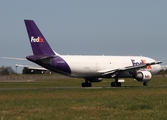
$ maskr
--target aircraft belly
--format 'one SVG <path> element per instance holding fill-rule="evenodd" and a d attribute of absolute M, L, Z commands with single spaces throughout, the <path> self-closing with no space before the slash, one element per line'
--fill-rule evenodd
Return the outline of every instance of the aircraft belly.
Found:
<path fill-rule="evenodd" d="M 129 74 L 131 73 L 124 71 L 126 72 L 121 72 L 117 75 L 119 79 L 120 78 L 132 78 L 133 76 L 133 74 Z"/>

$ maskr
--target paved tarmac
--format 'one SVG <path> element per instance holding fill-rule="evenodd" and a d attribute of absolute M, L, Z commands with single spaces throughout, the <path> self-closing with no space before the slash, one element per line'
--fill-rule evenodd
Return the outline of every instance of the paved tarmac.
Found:
<path fill-rule="evenodd" d="M 75 87 L 49 87 L 39 88 L 35 87 L 27 88 L 0 88 L 0 91 L 11 91 L 26 90 L 64 90 L 68 89 L 66 90 L 71 89 L 115 89 L 120 88 L 124 89 L 131 88 L 140 88 L 145 86 L 129 86 L 115 87 L 83 87 L 85 88 L 78 86 Z M 160 87 L 158 88 L 163 87 L 167 87 L 167 85 L 160 85 L 158 86 L 149 86 L 147 87 L 155 88 Z"/>
<path fill-rule="evenodd" d="M 65 76 L 47 76 L 31 75 L 12 75 L 10 76 L 0 76 L 0 82 L 32 82 L 37 80 L 38 79 L 55 79 L 68 78 Z M 63 89 L 61 90 L 66 89 L 105 89 L 103 88 L 112 89 L 116 89 L 119 87 L 88 87 L 84 88 L 80 86 L 76 86 L 74 87 L 50 87 L 38 88 L 34 87 L 30 88 L 0 88 L 0 91 L 6 91 L 21 90 L 59 90 Z M 143 87 L 145 86 L 123 86 L 121 87 L 122 89 L 127 88 Z M 167 87 L 167 85 L 158 85 L 156 86 L 147 86 L 150 87 Z"/>

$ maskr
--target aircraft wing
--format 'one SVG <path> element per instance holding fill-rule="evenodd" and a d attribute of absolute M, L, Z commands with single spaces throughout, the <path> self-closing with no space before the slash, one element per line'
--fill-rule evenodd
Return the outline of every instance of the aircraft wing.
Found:
<path fill-rule="evenodd" d="M 17 64 L 14 66 L 19 67 L 27 67 L 28 69 L 39 70 L 47 70 L 47 69 L 40 66 L 39 66 L 25 65 Z M 7 57 L 1 57 L 4 59 L 19 60 L 26 60 L 27 62 L 27 59 L 25 58 L 21 58 Z"/>
<path fill-rule="evenodd" d="M 160 61 L 155 61 L 157 62 L 152 62 L 138 65 L 134 66 L 129 66 L 122 68 L 114 69 L 102 70 L 97 72 L 100 73 L 102 75 L 107 75 L 112 74 L 110 75 L 117 73 L 118 72 L 125 71 L 138 70 L 144 68 L 148 66 L 163 63 Z"/>

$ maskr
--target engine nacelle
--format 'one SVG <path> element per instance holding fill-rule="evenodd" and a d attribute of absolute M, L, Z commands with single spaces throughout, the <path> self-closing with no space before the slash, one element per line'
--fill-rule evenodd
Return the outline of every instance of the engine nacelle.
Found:
<path fill-rule="evenodd" d="M 101 82 L 102 80 L 102 78 L 91 78 L 89 79 L 88 80 L 88 81 L 93 82 Z"/>
<path fill-rule="evenodd" d="M 151 80 L 152 76 L 152 74 L 148 71 L 141 71 L 136 73 L 138 74 L 135 76 L 135 79 L 141 82 L 146 82 L 150 80 Z"/>

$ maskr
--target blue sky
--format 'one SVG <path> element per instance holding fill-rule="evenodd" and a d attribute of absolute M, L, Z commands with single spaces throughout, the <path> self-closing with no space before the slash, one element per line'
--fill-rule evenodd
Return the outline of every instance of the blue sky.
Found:
<path fill-rule="evenodd" d="M 167 45 L 167 1 L 165 0 L 95 0 L 54 0 L 42 1 L 38 0 L 34 1 L 30 0 L 29 1 L 23 0 L 22 1 L 18 0 L 10 1 L 12 0 L 2 0 L 0 6 L 0 11 L 1 15 L 0 22 L 0 57 L 6 56 L 15 57 L 25 57 L 32 54 L 32 51 L 29 43 L 27 34 L 24 23 L 23 19 L 30 19 L 34 20 L 53 49 L 60 54 L 95 55 L 141 55 L 150 57 L 163 62 L 163 64 L 167 64 L 167 55 L 166 57 Z M 30 62 L 24 61 L 8 60 L 0 59 L 0 66 L 11 66 L 14 68 L 16 63 L 23 64 L 31 64 Z"/>

